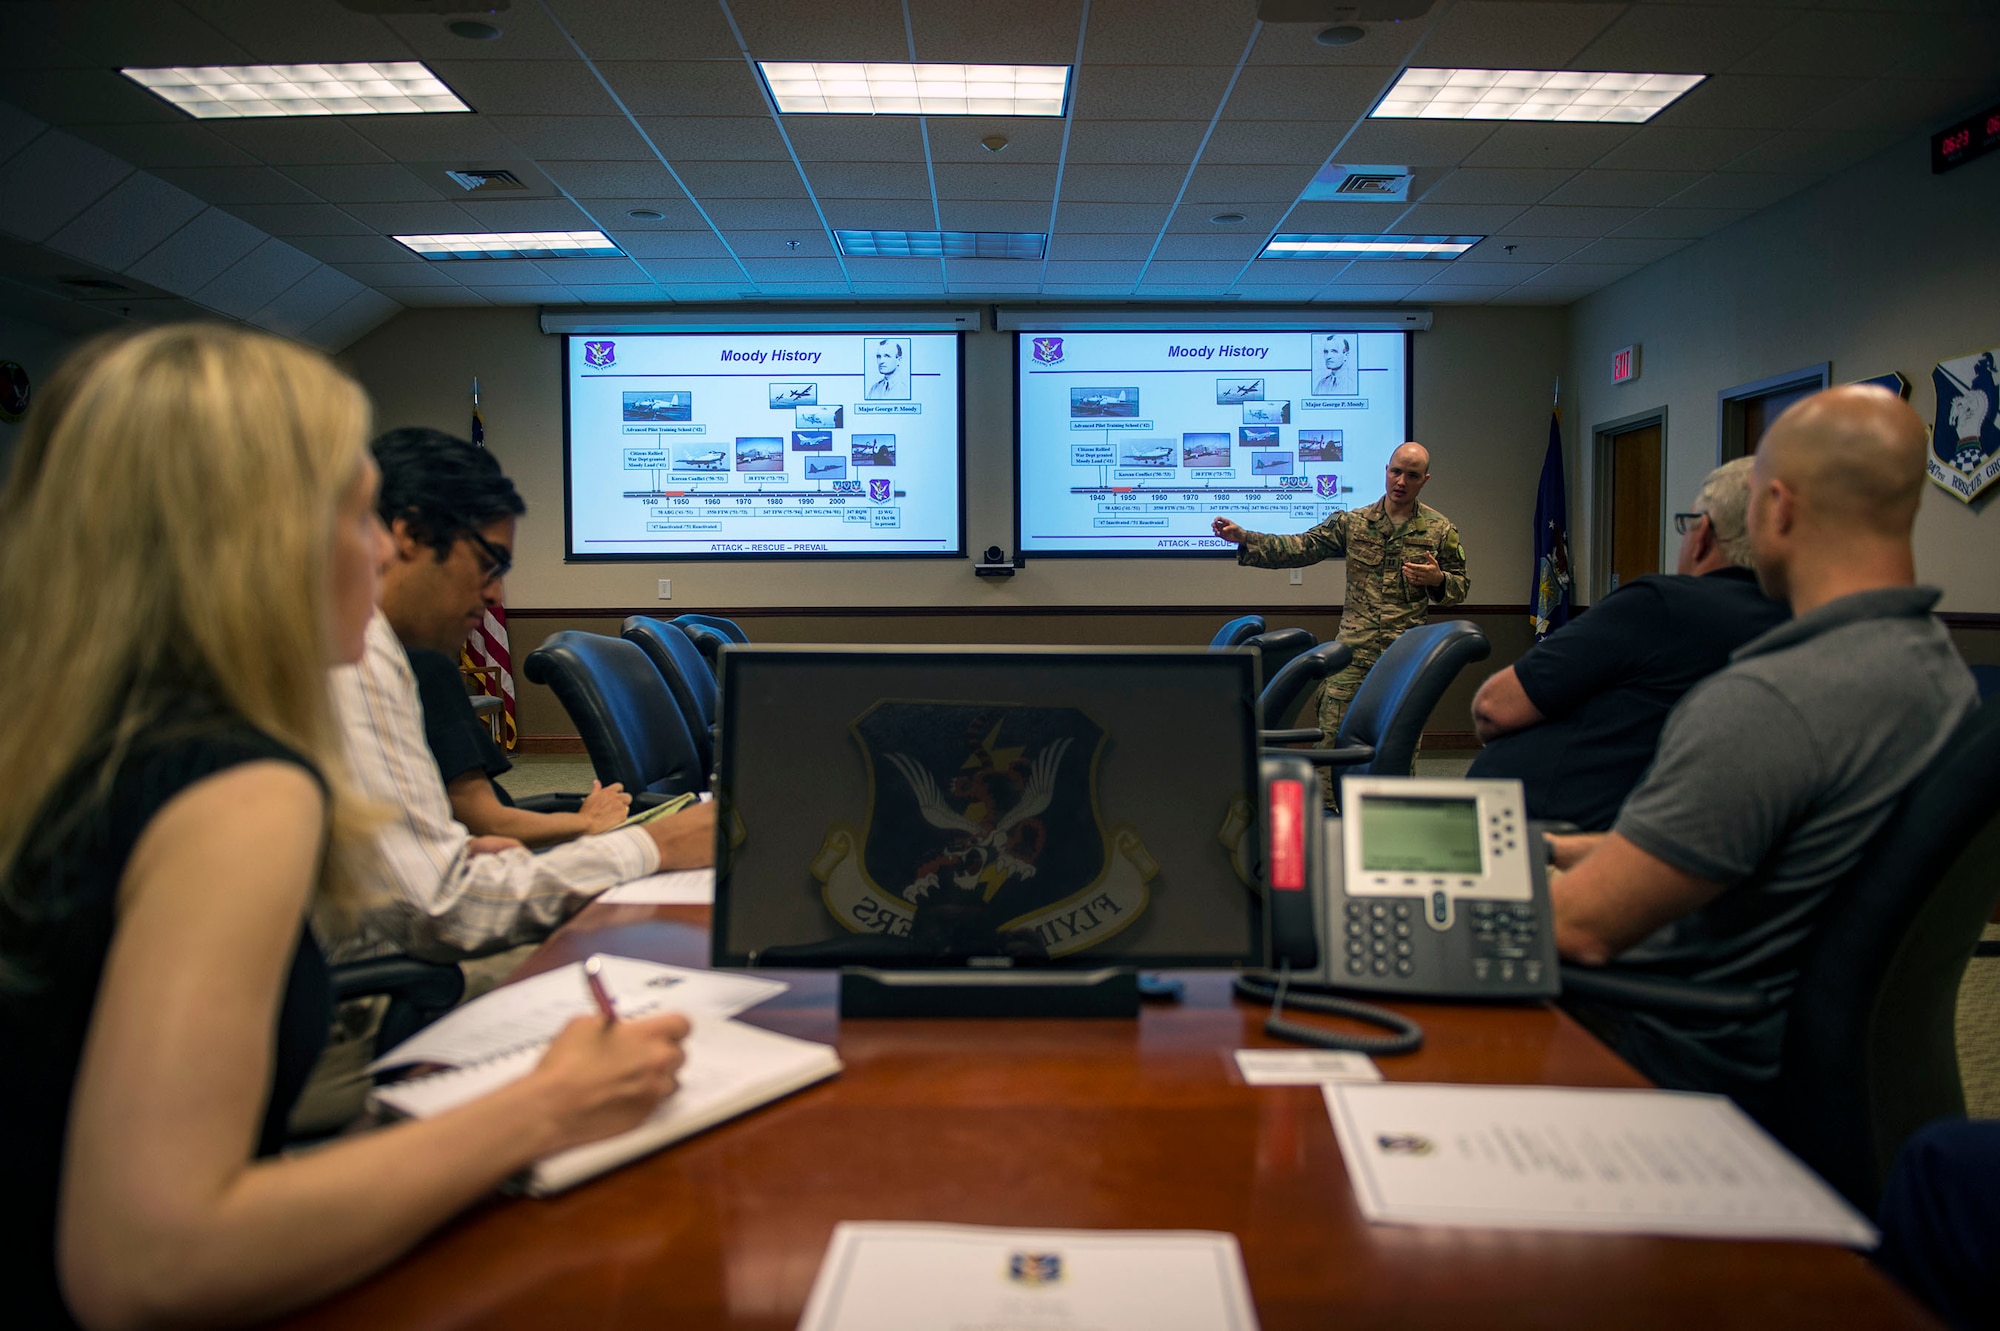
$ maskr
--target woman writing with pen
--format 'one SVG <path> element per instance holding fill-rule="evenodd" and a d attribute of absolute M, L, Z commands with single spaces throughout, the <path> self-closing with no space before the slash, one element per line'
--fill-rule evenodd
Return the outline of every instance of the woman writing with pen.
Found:
<path fill-rule="evenodd" d="M 281 1158 L 284 1124 L 330 1024 L 329 978 L 307 920 L 351 910 L 371 816 L 345 790 L 323 667 L 358 657 L 387 543 L 376 514 L 365 395 L 323 357 L 267 335 L 189 324 L 91 344 L 62 367 L 32 411 L 0 510 L 0 768 L 9 779 L 0 834 L 0 1199 L 16 1237 L 0 1259 L 9 1326 L 220 1324 L 262 1319 L 329 1294 L 390 1261 L 438 1224 L 540 1156 L 632 1128 L 674 1087 L 686 1022 L 678 1017 L 570 1024 L 529 1077 L 459 1109 Z"/>

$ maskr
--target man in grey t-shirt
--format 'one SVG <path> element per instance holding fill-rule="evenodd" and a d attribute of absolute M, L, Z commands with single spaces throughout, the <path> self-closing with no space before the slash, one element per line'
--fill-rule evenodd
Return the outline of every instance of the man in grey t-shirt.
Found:
<path fill-rule="evenodd" d="M 1560 874 L 1552 885 L 1557 947 L 1566 959 L 1787 992 L 1795 982 L 1816 908 L 1890 816 L 1897 800 L 1977 703 L 1971 674 L 1929 611 L 1939 592 L 1915 586 L 1910 534 L 1924 483 L 1926 442 L 1920 420 L 1904 402 L 1881 389 L 1847 385 L 1797 403 L 1774 424 L 1755 455 L 1747 524 L 1765 594 L 1790 602 L 1795 618 L 1738 649 L 1730 665 L 1691 690 L 1669 716 L 1653 763 L 1606 835 L 1551 838 Z M 1668 1086 L 1724 1091 L 1758 1111 L 1776 1075 L 1783 1015 L 1730 1023 L 1583 1008 L 1578 1013 L 1655 1081 Z"/>

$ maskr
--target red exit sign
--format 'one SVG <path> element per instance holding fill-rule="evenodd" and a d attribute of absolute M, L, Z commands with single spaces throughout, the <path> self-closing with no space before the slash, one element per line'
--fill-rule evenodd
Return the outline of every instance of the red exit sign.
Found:
<path fill-rule="evenodd" d="M 1612 383 L 1617 384 L 1627 383 L 1638 377 L 1638 343 L 1614 352 L 1612 360 Z"/>

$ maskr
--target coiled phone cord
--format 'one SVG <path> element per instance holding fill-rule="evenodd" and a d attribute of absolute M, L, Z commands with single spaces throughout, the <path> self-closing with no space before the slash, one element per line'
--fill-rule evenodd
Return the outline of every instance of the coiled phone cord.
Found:
<path fill-rule="evenodd" d="M 1271 1004 L 1272 1011 L 1263 1028 L 1266 1035 L 1314 1047 L 1381 1055 L 1413 1052 L 1423 1044 L 1422 1026 L 1386 1008 L 1325 994 L 1303 992 L 1290 995 L 1295 1009 L 1332 1014 L 1384 1028 L 1393 1033 L 1384 1036 L 1333 1032 L 1284 1019 L 1283 1010 L 1289 988 L 1289 963 L 1281 963 L 1276 984 L 1240 975 L 1234 979 L 1234 992 L 1251 1000 Z"/>

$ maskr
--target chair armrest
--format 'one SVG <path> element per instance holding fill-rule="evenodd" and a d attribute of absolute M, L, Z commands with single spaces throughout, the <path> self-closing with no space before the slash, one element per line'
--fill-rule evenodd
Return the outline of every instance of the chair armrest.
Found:
<path fill-rule="evenodd" d="M 1371 761 L 1377 753 L 1373 745 L 1352 745 L 1333 749 L 1310 749 L 1266 748 L 1261 750 L 1262 756 L 1302 758 L 1316 767 L 1357 765 Z"/>
<path fill-rule="evenodd" d="M 665 794 L 648 791 L 640 791 L 633 794 L 629 812 L 635 814 L 656 807 L 669 801 L 680 798 L 680 794 Z"/>
<path fill-rule="evenodd" d="M 1750 986 L 1710 984 L 1673 978 L 1565 964 L 1559 969 L 1563 996 L 1602 1002 L 1627 1009 L 1656 1013 L 1725 1018 L 1760 1016 L 1782 1005 L 1761 990 Z"/>
<path fill-rule="evenodd" d="M 405 956 L 389 956 L 339 964 L 329 968 L 334 1000 L 339 1001 L 382 994 L 411 1002 L 423 1008 L 447 1009 L 459 1001 L 464 989 L 464 976 L 458 965 L 428 962 Z"/>
<path fill-rule="evenodd" d="M 537 813 L 561 813 L 572 814 L 580 811 L 584 796 L 580 794 L 547 792 L 522 796 L 514 800 L 514 807 L 525 811 Z"/>
<path fill-rule="evenodd" d="M 1318 742 L 1324 733 L 1316 727 L 1291 729 L 1259 730 L 1259 742 L 1266 745 L 1280 745 Z"/>

